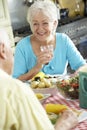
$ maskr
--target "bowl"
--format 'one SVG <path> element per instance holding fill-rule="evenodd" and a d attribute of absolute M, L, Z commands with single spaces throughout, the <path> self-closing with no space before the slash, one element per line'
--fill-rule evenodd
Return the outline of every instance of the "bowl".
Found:
<path fill-rule="evenodd" d="M 67 79 L 63 79 L 58 81 L 57 84 L 58 91 L 66 98 L 69 99 L 78 99 L 79 97 L 79 77 L 77 76 L 73 76 L 75 77 L 70 77 Z"/>
<path fill-rule="evenodd" d="M 74 89 L 66 91 L 62 90 L 63 89 L 58 88 L 58 90 L 64 98 L 68 100 L 75 99 L 79 99 L 79 89 Z"/>
<path fill-rule="evenodd" d="M 34 80 L 30 82 L 30 86 L 33 90 L 35 93 L 49 94 L 53 95 L 57 94 L 58 90 L 56 86 L 56 81 L 58 81 L 54 78 L 44 78 L 40 79 Z"/>
<path fill-rule="evenodd" d="M 48 94 L 55 95 L 58 93 L 58 89 L 55 85 L 55 87 L 47 88 L 38 88 L 32 90 L 36 93 Z"/>

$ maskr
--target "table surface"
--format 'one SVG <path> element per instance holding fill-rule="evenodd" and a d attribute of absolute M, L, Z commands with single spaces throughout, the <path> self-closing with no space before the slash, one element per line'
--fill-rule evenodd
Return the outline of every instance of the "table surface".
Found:
<path fill-rule="evenodd" d="M 45 104 L 50 103 L 54 103 L 58 104 L 56 103 L 63 104 L 64 104 L 70 107 L 71 108 L 75 108 L 79 110 L 83 110 L 79 107 L 79 100 L 67 100 L 59 93 L 55 94 L 57 95 L 52 96 L 45 100 L 47 101 L 44 102 Z M 87 130 L 87 118 L 85 121 L 81 122 L 73 129 L 71 130 Z M 86 108 L 85 110 L 87 110 Z"/>

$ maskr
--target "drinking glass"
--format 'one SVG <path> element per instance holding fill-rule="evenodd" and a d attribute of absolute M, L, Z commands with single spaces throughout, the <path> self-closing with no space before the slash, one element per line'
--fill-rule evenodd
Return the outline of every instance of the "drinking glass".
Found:
<path fill-rule="evenodd" d="M 51 45 L 44 45 L 40 46 L 40 49 L 42 52 L 49 51 L 47 52 L 53 54 L 54 47 L 51 43 Z M 47 62 L 46 66 L 48 64 Z"/>
<path fill-rule="evenodd" d="M 50 45 L 44 45 L 40 46 L 40 49 L 42 52 L 48 50 L 48 51 L 52 51 L 53 53 L 53 49 L 54 49 L 52 44 Z"/>

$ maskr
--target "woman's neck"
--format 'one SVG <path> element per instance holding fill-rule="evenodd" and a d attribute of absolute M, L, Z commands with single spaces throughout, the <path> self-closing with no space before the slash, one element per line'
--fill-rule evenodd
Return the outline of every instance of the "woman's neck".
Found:
<path fill-rule="evenodd" d="M 34 36 L 33 35 L 34 42 L 35 40 L 37 44 L 38 42 L 39 46 L 44 45 L 48 45 L 52 44 L 55 45 L 56 41 L 56 36 L 55 35 L 53 36 L 54 35 L 51 36 L 47 39 L 43 41 L 41 41 Z"/>

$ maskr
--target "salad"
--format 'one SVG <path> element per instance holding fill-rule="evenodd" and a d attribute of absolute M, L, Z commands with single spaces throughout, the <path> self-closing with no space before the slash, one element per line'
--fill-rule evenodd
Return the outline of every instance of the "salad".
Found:
<path fill-rule="evenodd" d="M 59 90 L 63 95 L 63 96 L 73 99 L 78 99 L 79 95 L 79 76 L 77 75 L 73 75 L 75 76 L 72 76 L 67 79 L 66 78 L 64 79 L 58 80 L 57 85 L 57 87 Z"/>

